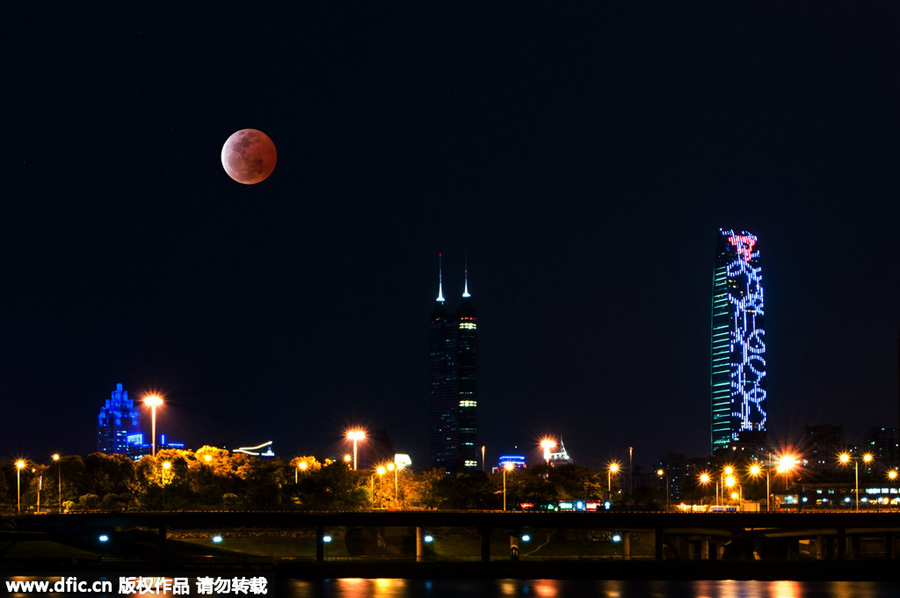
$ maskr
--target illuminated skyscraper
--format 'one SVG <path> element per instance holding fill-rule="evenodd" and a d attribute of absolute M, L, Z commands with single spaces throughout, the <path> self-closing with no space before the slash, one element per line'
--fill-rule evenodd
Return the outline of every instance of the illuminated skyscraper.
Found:
<path fill-rule="evenodd" d="M 140 429 L 140 412 L 133 400 L 128 398 L 128 392 L 122 389 L 124 384 L 118 383 L 111 396 L 100 410 L 98 417 L 97 442 L 97 451 L 109 454 L 129 454 L 129 444 L 140 444 L 142 440 Z"/>
<path fill-rule="evenodd" d="M 429 389 L 430 459 L 432 468 L 442 467 L 449 470 L 472 469 L 478 467 L 478 456 L 476 447 L 477 425 L 477 332 L 476 315 L 468 289 L 466 268 L 466 277 L 460 307 L 455 313 L 450 313 L 446 308 L 442 290 L 442 274 L 439 269 L 439 289 L 435 307 L 432 313 L 429 340 Z"/>
<path fill-rule="evenodd" d="M 711 449 L 713 453 L 731 447 L 737 443 L 740 437 L 764 436 L 766 428 L 766 375 L 763 289 L 757 237 L 750 233 L 721 229 L 717 245 L 713 285 L 711 339 Z"/>

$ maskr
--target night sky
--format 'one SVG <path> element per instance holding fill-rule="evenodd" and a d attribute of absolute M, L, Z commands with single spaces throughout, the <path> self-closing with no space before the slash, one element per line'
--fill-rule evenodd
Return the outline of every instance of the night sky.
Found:
<path fill-rule="evenodd" d="M 709 451 L 709 336 L 712 272 L 717 229 L 749 230 L 759 237 L 765 291 L 770 435 L 778 443 L 797 439 L 806 425 L 841 425 L 852 443 L 872 425 L 897 426 L 900 313 L 900 76 L 900 3 L 686 7 L 676 4 L 606 7 L 606 3 L 386 2 L 308 2 L 235 9 L 212 3 L 113 3 L 104 10 L 80 6 L 3 9 L 3 189 L 0 193 L 0 457 L 44 459 L 52 452 L 87 454 L 95 449 L 96 413 L 119 381 L 135 399 L 151 389 L 165 393 L 158 429 L 196 448 L 203 444 L 250 445 L 273 439 L 279 456 L 343 454 L 347 425 L 382 431 L 420 467 L 427 463 L 428 325 L 437 292 L 438 252 L 444 255 L 444 295 L 456 307 L 468 255 L 469 287 L 479 318 L 479 439 L 491 460 L 516 446 L 536 460 L 536 443 L 543 434 L 561 435 L 575 462 L 597 467 L 635 447 L 635 461 L 647 467 L 669 450 L 700 457 Z M 265 131 L 278 147 L 278 165 L 269 180 L 248 187 L 230 180 L 219 163 L 222 144 L 231 133 L 245 127 Z"/>

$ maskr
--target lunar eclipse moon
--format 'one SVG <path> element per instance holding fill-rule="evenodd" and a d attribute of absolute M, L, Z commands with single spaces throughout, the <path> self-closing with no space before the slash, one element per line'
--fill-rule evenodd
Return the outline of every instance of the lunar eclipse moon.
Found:
<path fill-rule="evenodd" d="M 275 146 L 271 139 L 264 133 L 255 129 L 242 129 L 232 134 L 226 141 L 222 149 L 221 156 L 222 164 L 227 174 L 234 180 L 240 183 L 249 185 L 258 183 L 266 179 L 273 171 L 276 164 L 277 154 Z"/>

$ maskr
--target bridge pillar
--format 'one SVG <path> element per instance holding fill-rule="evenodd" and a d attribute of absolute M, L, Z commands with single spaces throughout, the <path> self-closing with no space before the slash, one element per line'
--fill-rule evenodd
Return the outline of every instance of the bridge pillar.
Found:
<path fill-rule="evenodd" d="M 710 551 L 709 553 L 710 545 L 710 539 L 707 535 L 700 538 L 700 560 L 709 560 L 710 556 Z"/>
<path fill-rule="evenodd" d="M 320 525 L 316 527 L 316 562 L 324 562 L 324 548 L 325 550 L 324 541 L 324 527 Z"/>
<path fill-rule="evenodd" d="M 484 563 L 490 563 L 490 542 L 491 530 L 488 528 L 481 528 L 479 531 L 481 535 L 481 561 Z"/>
<path fill-rule="evenodd" d="M 654 536 L 655 550 L 655 560 L 660 561 L 664 560 L 664 532 L 662 528 L 656 528 Z"/>
<path fill-rule="evenodd" d="M 416 562 L 424 562 L 425 558 L 425 548 L 423 528 L 421 527 L 415 527 L 416 537 Z"/>
<path fill-rule="evenodd" d="M 816 560 L 826 560 L 827 556 L 827 541 L 824 535 L 817 535 L 815 540 L 816 550 Z"/>
<path fill-rule="evenodd" d="M 847 539 L 846 532 L 845 528 L 838 528 L 837 533 L 836 541 L 837 547 L 837 556 L 838 560 L 846 560 Z"/>
<path fill-rule="evenodd" d="M 630 532 L 622 532 L 622 554 L 623 560 L 631 560 Z"/>
<path fill-rule="evenodd" d="M 857 534 L 853 534 L 855 535 L 851 535 L 851 542 L 850 559 L 856 559 L 860 558 L 861 552 L 861 537 Z"/>
<path fill-rule="evenodd" d="M 518 562 L 520 553 L 519 544 L 520 537 L 518 531 L 510 534 L 509 540 L 510 544 L 510 559 L 514 562 Z"/>

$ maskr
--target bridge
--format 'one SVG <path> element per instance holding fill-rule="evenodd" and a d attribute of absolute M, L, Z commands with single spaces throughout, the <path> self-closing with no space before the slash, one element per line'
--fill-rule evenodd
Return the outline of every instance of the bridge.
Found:
<path fill-rule="evenodd" d="M 350 512 L 238 511 L 97 512 L 9 517 L 0 520 L 2 529 L 25 533 L 66 534 L 101 534 L 112 530 L 141 529 L 155 532 L 161 556 L 166 550 L 166 539 L 173 531 L 250 529 L 255 530 L 307 531 L 315 534 L 315 560 L 326 560 L 326 538 L 353 529 L 377 530 L 380 538 L 386 528 L 407 533 L 417 562 L 441 557 L 425 550 L 427 539 L 435 529 L 476 534 L 480 539 L 480 560 L 485 563 L 497 558 L 519 560 L 525 536 L 540 530 L 613 531 L 620 541 L 615 555 L 622 560 L 755 560 L 786 561 L 804 559 L 827 561 L 900 558 L 900 512 L 859 512 L 687 513 L 618 511 L 587 512 L 493 511 L 421 511 L 354 511 Z M 507 553 L 505 539 L 498 550 L 497 536 L 510 538 Z"/>

